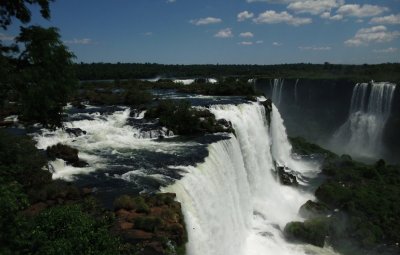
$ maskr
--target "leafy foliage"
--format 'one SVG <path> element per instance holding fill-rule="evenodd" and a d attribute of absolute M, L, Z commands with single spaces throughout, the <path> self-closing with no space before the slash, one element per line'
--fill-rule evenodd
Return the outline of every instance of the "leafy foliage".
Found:
<path fill-rule="evenodd" d="M 119 241 L 110 235 L 105 222 L 97 221 L 92 217 L 86 213 L 77 205 L 67 205 L 65 206 L 57 206 L 46 210 L 34 219 L 31 235 L 33 254 L 95 254 L 119 254 L 118 249 Z"/>
<path fill-rule="evenodd" d="M 36 26 L 32 26 L 28 28 L 21 28 L 21 32 L 16 41 L 23 44 L 25 49 L 20 55 L 19 60 L 18 90 L 21 96 L 22 109 L 21 110 L 23 119 L 30 122 L 39 122 L 45 125 L 52 126 L 57 126 L 61 125 L 61 115 L 63 107 L 67 102 L 69 96 L 72 92 L 76 83 L 72 67 L 72 60 L 74 56 L 63 44 L 57 29 L 52 27 L 47 29 Z"/>
<path fill-rule="evenodd" d="M 322 64 L 299 63 L 295 64 L 267 65 L 166 65 L 151 63 L 140 64 L 138 63 L 119 63 L 115 64 L 107 63 L 93 63 L 89 64 L 81 63 L 75 66 L 78 78 L 82 80 L 132 79 L 153 78 L 158 76 L 169 77 L 213 77 L 218 78 L 230 76 L 249 78 L 259 77 L 272 78 L 280 77 L 291 78 L 332 79 L 337 79 L 341 78 L 354 80 L 355 82 L 360 81 L 375 80 L 400 81 L 400 64 L 396 63 L 391 64 L 367 65 L 338 65 L 326 63 Z"/>

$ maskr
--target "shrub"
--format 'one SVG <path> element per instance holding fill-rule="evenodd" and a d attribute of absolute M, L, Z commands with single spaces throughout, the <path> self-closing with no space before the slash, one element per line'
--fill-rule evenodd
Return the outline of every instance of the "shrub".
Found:
<path fill-rule="evenodd" d="M 122 209 L 131 210 L 135 208 L 135 202 L 133 198 L 128 195 L 122 195 L 115 199 L 114 204 L 114 209 L 117 210 Z"/>
<path fill-rule="evenodd" d="M 80 206 L 76 205 L 70 205 L 66 206 L 57 206 L 43 211 L 33 222 L 31 234 L 32 246 L 34 250 L 33 254 L 72 254 L 102 254 L 106 255 L 118 254 L 119 240 L 110 234 L 104 222 L 95 220 L 93 217 L 83 212 Z"/>

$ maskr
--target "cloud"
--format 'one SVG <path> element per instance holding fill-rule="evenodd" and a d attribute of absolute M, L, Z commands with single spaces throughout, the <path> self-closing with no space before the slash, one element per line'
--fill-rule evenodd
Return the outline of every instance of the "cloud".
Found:
<path fill-rule="evenodd" d="M 145 32 L 144 35 L 147 36 L 152 36 L 153 34 L 153 32 Z"/>
<path fill-rule="evenodd" d="M 254 43 L 259 44 L 263 44 L 265 42 L 261 40 L 258 40 Z"/>
<path fill-rule="evenodd" d="M 253 13 L 246 11 L 242 11 L 244 12 L 240 12 L 237 16 L 237 20 L 240 22 L 245 21 L 243 20 L 249 19 L 254 17 L 254 13 Z"/>
<path fill-rule="evenodd" d="M 361 6 L 362 5 L 356 4 L 345 4 L 347 5 L 342 5 L 337 11 L 337 13 L 342 15 L 345 16 L 364 17 L 368 17 L 375 16 L 382 14 L 382 13 L 387 11 L 390 10 L 386 7 L 375 5 L 366 4 Z"/>
<path fill-rule="evenodd" d="M 198 19 L 190 20 L 190 23 L 199 26 L 199 25 L 203 25 L 216 24 L 222 22 L 222 19 L 213 17 L 205 17 L 207 18 L 202 18 Z"/>
<path fill-rule="evenodd" d="M 339 14 L 333 15 L 335 16 L 331 16 L 331 13 L 329 12 L 325 12 L 320 15 L 320 17 L 324 19 L 335 20 L 341 20 L 343 19 L 343 15 Z"/>
<path fill-rule="evenodd" d="M 221 38 L 229 38 L 233 37 L 232 29 L 230 28 L 227 28 L 223 29 L 217 32 L 214 36 L 214 37 Z"/>
<path fill-rule="evenodd" d="M 330 46 L 299 46 L 298 48 L 301 50 L 305 50 L 320 51 L 328 51 L 332 49 Z"/>
<path fill-rule="evenodd" d="M 237 43 L 240 45 L 248 46 L 253 45 L 253 42 L 249 41 L 244 41 Z"/>
<path fill-rule="evenodd" d="M 313 23 L 311 18 L 305 18 L 295 17 L 285 11 L 279 13 L 274 11 L 275 10 L 267 10 L 259 15 L 257 18 L 253 19 L 254 22 L 258 24 L 262 24 L 263 23 L 267 24 L 286 23 L 290 25 L 296 26 Z"/>
<path fill-rule="evenodd" d="M 242 32 L 244 33 L 240 33 L 239 36 L 241 37 L 245 37 L 250 38 L 254 37 L 254 34 L 251 32 Z"/>
<path fill-rule="evenodd" d="M 393 47 L 388 47 L 390 48 L 382 49 L 374 49 L 373 52 L 376 53 L 393 53 L 398 51 L 398 49 Z"/>
<path fill-rule="evenodd" d="M 6 34 L 0 33 L 0 41 L 13 41 L 15 38 L 15 36 L 11 36 Z"/>
<path fill-rule="evenodd" d="M 288 9 L 296 12 L 297 13 L 309 13 L 315 15 L 321 14 L 321 13 L 329 11 L 330 12 L 332 8 L 335 8 L 340 6 L 344 4 L 344 0 L 317 0 L 319 1 L 311 0 L 300 0 L 302 1 L 297 1 L 290 3 L 287 7 Z"/>
<path fill-rule="evenodd" d="M 63 41 L 67 44 L 71 44 L 84 45 L 94 44 L 93 43 L 92 39 L 86 38 L 79 39 L 75 38 L 73 40 L 69 40 Z"/>
<path fill-rule="evenodd" d="M 381 25 L 382 26 L 376 26 L 368 28 L 365 28 L 358 30 L 354 37 L 344 42 L 347 46 L 356 46 L 367 45 L 370 43 L 378 43 L 389 42 L 395 39 L 400 36 L 400 31 L 388 31 L 386 27 Z"/>
<path fill-rule="evenodd" d="M 275 46 L 282 46 L 282 43 L 278 42 L 273 42 L 272 45 Z"/>
<path fill-rule="evenodd" d="M 245 1 L 249 3 L 258 2 L 265 2 L 277 4 L 284 4 L 296 1 L 294 0 L 247 0 Z"/>
<path fill-rule="evenodd" d="M 380 17 L 375 17 L 371 19 L 370 23 L 373 24 L 400 24 L 400 14 L 395 15 L 393 14 L 391 15 Z"/>
<path fill-rule="evenodd" d="M 177 1 L 175 0 L 168 0 L 165 2 L 170 3 L 175 3 Z"/>

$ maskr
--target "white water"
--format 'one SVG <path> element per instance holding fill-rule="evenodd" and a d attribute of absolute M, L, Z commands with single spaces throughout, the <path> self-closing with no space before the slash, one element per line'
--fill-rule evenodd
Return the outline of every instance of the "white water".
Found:
<path fill-rule="evenodd" d="M 288 165 L 298 172 L 318 171 L 318 167 L 311 168 L 304 163 L 291 158 L 291 147 L 286 135 L 282 120 L 277 109 L 273 108 L 270 128 L 267 123 L 264 107 L 256 103 L 252 104 L 211 106 L 211 111 L 216 115 L 217 119 L 223 118 L 232 122 L 236 135 L 227 140 L 220 141 L 209 146 L 209 155 L 204 162 L 195 166 L 182 167 L 187 173 L 182 179 L 178 180 L 172 185 L 162 189 L 163 192 L 174 192 L 182 205 L 189 237 L 187 248 L 187 255 L 262 255 L 335 254 L 329 249 L 320 249 L 311 246 L 287 243 L 282 234 L 282 230 L 287 222 L 301 219 L 298 214 L 299 207 L 313 196 L 298 189 L 281 185 L 273 173 L 275 159 L 280 164 Z"/>
<path fill-rule="evenodd" d="M 36 146 L 40 149 L 45 149 L 50 146 L 60 143 L 70 146 L 79 150 L 79 157 L 89 163 L 88 167 L 79 168 L 68 165 L 61 159 L 51 162 L 54 171 L 53 178 L 71 180 L 78 174 L 89 173 L 99 169 L 107 169 L 108 163 L 106 158 L 112 155 L 121 158 L 126 158 L 131 160 L 135 160 L 134 150 L 144 150 L 168 154 L 173 154 L 180 150 L 183 145 L 171 142 L 167 143 L 160 143 L 150 138 L 153 136 L 158 138 L 162 131 L 164 135 L 169 131 L 157 130 L 152 130 L 144 132 L 129 125 L 128 120 L 132 111 L 128 108 L 124 110 L 111 113 L 113 114 L 87 113 L 79 113 L 76 115 L 83 115 L 86 119 L 69 122 L 64 123 L 65 128 L 79 128 L 86 132 L 86 134 L 76 137 L 67 133 L 64 129 L 58 129 L 54 131 L 43 129 L 41 134 L 37 134 L 34 138 L 37 142 Z M 138 174 L 142 173 L 142 169 L 132 169 L 132 174 Z M 142 112 L 138 116 L 133 118 L 141 118 Z M 190 146 L 189 142 L 186 146 Z"/>
<path fill-rule="evenodd" d="M 284 81 L 284 79 L 278 78 L 280 79 L 275 79 L 274 78 L 273 83 L 270 84 L 272 88 L 272 96 L 271 98 L 274 104 L 278 106 L 280 105 L 282 98 L 282 92 Z"/>
<path fill-rule="evenodd" d="M 296 79 L 296 82 L 294 86 L 294 92 L 295 102 L 297 105 L 298 99 L 298 85 L 299 79 Z"/>
<path fill-rule="evenodd" d="M 384 155 L 385 151 L 384 147 L 382 143 L 383 134 L 386 123 L 390 116 L 392 101 L 396 85 L 391 83 L 383 82 L 371 82 L 370 84 L 366 83 L 356 84 L 353 91 L 348 119 L 335 133 L 331 142 L 331 146 L 337 150 L 359 157 L 374 158 L 379 157 Z"/>

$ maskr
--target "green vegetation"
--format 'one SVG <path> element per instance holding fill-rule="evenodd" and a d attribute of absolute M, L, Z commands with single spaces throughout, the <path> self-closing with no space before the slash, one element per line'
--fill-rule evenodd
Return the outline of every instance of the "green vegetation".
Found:
<path fill-rule="evenodd" d="M 119 63 L 115 64 L 107 63 L 93 63 L 89 64 L 83 63 L 75 65 L 77 75 L 80 80 L 129 79 L 152 78 L 159 76 L 167 77 L 214 77 L 221 81 L 221 77 L 231 77 L 229 76 L 248 78 L 274 78 L 278 77 L 291 78 L 330 79 L 348 79 L 356 81 L 381 80 L 396 82 L 400 80 L 400 64 L 392 63 L 373 65 L 339 65 L 327 63 L 323 64 L 306 64 L 308 63 L 272 65 L 165 65 L 150 63 L 143 64 L 133 63 Z"/>
<path fill-rule="evenodd" d="M 328 178 L 315 192 L 318 203 L 308 201 L 300 210 L 302 214 L 311 217 L 310 222 L 330 214 L 328 229 L 329 241 L 334 247 L 344 254 L 362 254 L 367 250 L 372 250 L 378 253 L 394 250 L 393 255 L 400 250 L 396 243 L 400 241 L 400 206 L 400 166 L 386 165 L 382 159 L 372 165 L 363 164 L 352 160 L 350 156 L 346 155 L 339 157 L 322 149 L 315 145 L 306 143 L 303 139 L 298 138 L 292 139 L 295 151 L 300 151 L 308 153 L 316 153 L 321 152 L 327 155 L 322 171 Z M 289 223 L 285 231 L 289 237 L 314 244 L 308 236 L 314 236 L 315 229 L 306 228 L 308 220 L 304 223 Z M 384 249 L 380 248 L 384 243 L 386 245 Z"/>
<path fill-rule="evenodd" d="M 151 94 L 148 91 L 146 86 L 142 82 L 138 81 L 133 81 L 121 82 L 115 81 L 111 83 L 100 83 L 96 82 L 90 83 L 81 83 L 79 87 L 79 91 L 75 95 L 72 100 L 74 102 L 79 103 L 83 101 L 87 101 L 93 105 L 113 105 L 142 106 L 151 102 L 153 98 Z"/>
<path fill-rule="evenodd" d="M 308 243 L 321 247 L 323 247 L 325 242 L 325 238 L 328 233 L 329 223 L 326 218 L 314 218 L 316 219 L 307 220 L 304 222 L 292 222 L 287 224 L 284 230 L 285 234 L 286 234 L 287 238 L 299 240 Z"/>
<path fill-rule="evenodd" d="M 62 42 L 57 29 L 53 27 L 47 28 L 36 26 L 22 27 L 19 36 L 16 37 L 14 45 L 4 45 L 0 41 L 0 73 L 2 74 L 0 80 L 0 96 L 2 109 L 6 103 L 4 99 L 16 100 L 18 104 L 20 119 L 30 123 L 40 123 L 46 126 L 53 127 L 61 125 L 61 117 L 62 109 L 74 89 L 76 82 L 72 60 L 74 56 Z M 25 24 L 29 22 L 31 17 L 31 13 L 26 4 L 38 4 L 41 9 L 41 13 L 44 18 L 50 18 L 49 0 L 33 1 L 24 0 L 22 1 L 2 1 L 0 4 L 0 24 L 5 30 L 11 24 L 13 17 Z M 22 51 L 18 46 L 22 46 Z"/>
<path fill-rule="evenodd" d="M 35 148 L 33 141 L 26 137 L 14 137 L 0 130 L 0 201 L 1 205 L 0 214 L 0 226 L 2 230 L 0 236 L 0 254 L 119 254 L 119 242 L 117 238 L 112 236 L 108 230 L 111 220 L 99 209 L 79 204 L 84 204 L 89 200 L 84 200 L 79 190 L 71 185 L 63 182 L 52 182 L 50 172 L 42 169 L 46 166 L 46 157 Z"/>
<path fill-rule="evenodd" d="M 193 93 L 206 95 L 229 96 L 247 96 L 258 95 L 254 88 L 252 84 L 247 83 L 247 80 L 243 81 L 239 80 L 237 82 L 235 78 L 230 78 L 223 81 L 224 82 L 219 82 L 215 84 L 194 84 L 182 86 L 181 85 L 178 89 L 179 92 L 188 93 Z"/>
<path fill-rule="evenodd" d="M 330 159 L 334 159 L 338 157 L 338 156 L 330 151 L 323 148 L 315 144 L 307 142 L 303 137 L 289 137 L 289 140 L 292 146 L 293 150 L 293 152 L 301 155 L 305 155 L 318 154 L 323 155 L 327 158 Z"/>
<path fill-rule="evenodd" d="M 214 115 L 207 110 L 203 110 L 192 108 L 190 102 L 184 100 L 180 101 L 167 100 L 163 100 L 158 103 L 158 105 L 149 109 L 146 113 L 146 118 L 158 118 L 160 124 L 171 130 L 176 134 L 187 135 L 206 133 L 227 132 L 233 132 L 233 129 L 231 128 L 229 123 L 225 123 L 216 120 Z"/>

